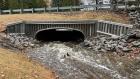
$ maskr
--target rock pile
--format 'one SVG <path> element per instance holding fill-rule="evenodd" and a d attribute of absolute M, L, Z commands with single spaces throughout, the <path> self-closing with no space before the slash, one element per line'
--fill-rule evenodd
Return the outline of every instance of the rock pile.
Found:
<path fill-rule="evenodd" d="M 133 12 L 130 12 L 129 14 L 131 23 L 134 24 L 135 28 L 140 29 L 140 13 L 137 11 Z"/>
<path fill-rule="evenodd" d="M 131 31 L 131 32 L 126 35 L 125 35 L 118 37 L 113 37 L 113 36 L 111 37 L 100 35 L 96 37 L 87 39 L 82 43 L 80 45 L 89 49 L 93 50 L 97 52 L 105 52 L 103 53 L 110 52 L 125 53 L 130 53 L 135 51 L 136 53 L 140 53 L 140 32 L 138 31 Z M 37 47 L 42 44 L 38 43 L 40 44 L 36 44 L 33 38 L 30 38 L 22 34 L 9 34 L 8 36 L 7 34 L 8 42 L 7 40 L 8 44 L 9 44 L 14 47 L 19 49 L 22 50 L 26 49 L 28 47 L 33 47 L 31 48 Z"/>
<path fill-rule="evenodd" d="M 20 34 L 12 33 L 7 35 L 5 40 L 7 45 L 12 46 L 10 47 L 16 48 L 22 50 L 23 50 L 28 47 L 35 47 L 34 41 L 33 38 L 28 37 L 23 34 Z"/>
<path fill-rule="evenodd" d="M 85 40 L 85 42 L 81 44 L 82 46 L 87 47 L 90 49 L 94 50 L 98 52 L 110 52 L 125 53 L 129 53 L 134 52 L 132 53 L 136 52 L 136 48 L 137 49 L 137 53 L 140 53 L 140 32 L 136 31 L 133 31 L 131 32 L 126 35 L 125 35 L 118 37 L 110 37 L 102 36 L 98 36 L 94 38 L 91 38 L 87 40 Z"/>

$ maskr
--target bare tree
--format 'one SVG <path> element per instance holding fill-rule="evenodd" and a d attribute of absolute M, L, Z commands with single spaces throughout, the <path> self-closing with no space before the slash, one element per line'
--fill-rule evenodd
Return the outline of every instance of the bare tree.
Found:
<path fill-rule="evenodd" d="M 118 0 L 110 0 L 110 2 L 112 5 L 112 10 L 116 11 L 117 10 Z"/>
<path fill-rule="evenodd" d="M 44 0 L 44 1 L 46 5 L 46 6 L 51 7 L 52 5 L 52 0 Z"/>

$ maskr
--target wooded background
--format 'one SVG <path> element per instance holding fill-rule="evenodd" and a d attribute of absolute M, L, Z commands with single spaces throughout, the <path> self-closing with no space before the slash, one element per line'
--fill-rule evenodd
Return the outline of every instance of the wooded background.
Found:
<path fill-rule="evenodd" d="M 54 7 L 68 6 L 72 6 L 79 5 L 81 4 L 81 0 L 0 0 L 0 9 L 4 9 L 2 10 L 6 9 L 10 9 L 25 8 L 37 8 L 44 7 L 48 7 L 48 5 L 46 4 L 51 3 L 51 6 Z M 140 0 L 133 1 L 129 0 L 110 0 L 112 4 L 125 3 L 128 5 L 134 5 L 139 6 L 140 2 Z M 98 4 L 98 1 L 101 1 L 99 0 L 94 0 L 92 1 L 97 1 Z"/>
<path fill-rule="evenodd" d="M 37 8 L 42 7 L 47 7 L 48 5 L 46 4 L 50 1 L 46 0 L 0 0 L 0 9 L 10 9 L 25 8 L 36 8 L 39 7 Z M 68 6 L 75 5 L 79 5 L 80 1 L 78 0 L 52 0 L 52 6 Z"/>

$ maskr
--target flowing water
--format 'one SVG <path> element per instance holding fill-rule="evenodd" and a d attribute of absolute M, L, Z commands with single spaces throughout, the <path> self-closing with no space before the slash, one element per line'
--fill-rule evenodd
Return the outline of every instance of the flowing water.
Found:
<path fill-rule="evenodd" d="M 116 56 L 116 58 L 112 53 L 111 55 L 100 53 L 96 53 L 96 52 L 92 50 L 88 50 L 79 45 L 70 44 L 62 43 L 57 43 L 51 42 L 53 43 L 44 44 L 43 46 L 29 51 L 28 55 L 33 59 L 38 60 L 43 64 L 50 67 L 52 69 L 59 75 L 60 79 L 134 79 L 132 78 L 136 79 L 140 78 L 137 74 L 140 74 L 139 72 L 138 72 L 134 74 L 132 73 L 130 68 L 129 67 L 123 68 L 125 66 L 124 63 L 125 63 L 123 60 Z M 134 72 L 136 72 L 135 70 Z"/>

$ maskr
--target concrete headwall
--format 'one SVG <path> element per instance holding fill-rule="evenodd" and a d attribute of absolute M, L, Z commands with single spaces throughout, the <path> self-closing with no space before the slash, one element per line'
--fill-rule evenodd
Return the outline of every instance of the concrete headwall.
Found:
<path fill-rule="evenodd" d="M 134 27 L 131 25 L 125 24 L 112 22 L 108 21 L 104 21 L 100 20 L 99 21 L 93 20 L 82 20 L 80 21 L 27 21 L 26 23 L 26 21 L 14 23 L 8 24 L 7 27 L 6 32 L 9 33 L 22 33 L 28 35 L 26 36 L 30 36 L 34 37 L 35 34 L 38 30 L 50 28 L 66 28 L 64 29 L 68 28 L 75 29 L 79 30 L 84 33 L 85 37 L 94 36 L 98 34 L 103 34 L 112 36 L 116 35 L 117 36 L 121 36 L 121 35 L 129 33 L 129 31 Z"/>

